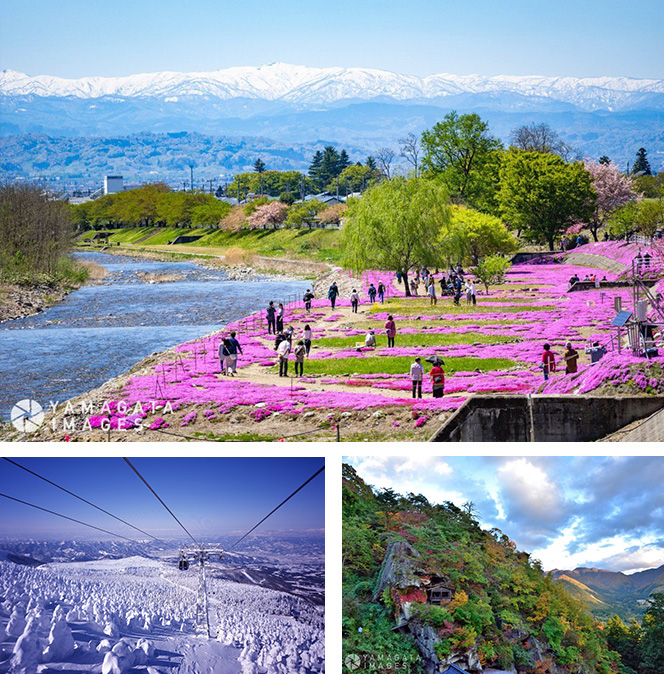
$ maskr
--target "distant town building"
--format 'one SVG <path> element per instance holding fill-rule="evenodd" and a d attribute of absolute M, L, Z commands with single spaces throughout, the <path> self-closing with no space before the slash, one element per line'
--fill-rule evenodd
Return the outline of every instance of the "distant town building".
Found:
<path fill-rule="evenodd" d="M 103 189 L 104 195 L 116 193 L 124 191 L 124 183 L 123 176 L 113 176 L 107 175 L 104 179 L 104 185 Z"/>

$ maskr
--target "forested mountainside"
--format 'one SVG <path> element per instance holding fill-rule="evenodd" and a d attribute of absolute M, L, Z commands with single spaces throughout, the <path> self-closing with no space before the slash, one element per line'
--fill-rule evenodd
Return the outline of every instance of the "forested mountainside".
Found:
<path fill-rule="evenodd" d="M 548 573 L 526 552 L 517 551 L 515 544 L 499 530 L 483 531 L 473 513 L 472 503 L 462 510 L 450 502 L 433 506 L 421 495 L 400 496 L 389 489 L 374 492 L 349 465 L 343 468 L 343 612 L 344 672 L 361 667 L 366 671 L 440 672 L 452 663 L 472 673 L 491 668 L 526 674 L 604 674 L 619 670 L 619 655 L 608 648 L 602 625 Z"/>

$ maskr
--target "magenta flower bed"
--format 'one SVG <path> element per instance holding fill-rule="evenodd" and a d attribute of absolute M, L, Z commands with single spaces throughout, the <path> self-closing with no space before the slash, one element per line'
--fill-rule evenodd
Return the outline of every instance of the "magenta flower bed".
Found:
<path fill-rule="evenodd" d="M 506 282 L 539 286 L 536 293 L 517 288 L 490 294 L 500 299 L 491 313 L 445 314 L 450 298 L 439 298 L 440 317 L 452 319 L 450 326 L 436 325 L 437 316 L 422 315 L 422 329 L 397 326 L 396 347 L 358 352 L 355 346 L 337 350 L 311 350 L 311 359 L 389 356 L 425 357 L 435 353 L 444 357 L 508 358 L 519 364 L 511 371 L 447 373 L 445 398 L 414 400 L 409 395 L 411 386 L 409 374 L 364 374 L 346 378 L 308 376 L 298 379 L 296 387 L 274 375 L 274 384 L 255 383 L 245 369 L 250 366 L 271 367 L 277 362 L 271 335 L 267 335 L 265 320 L 253 324 L 244 318 L 225 327 L 225 331 L 177 346 L 174 360 L 155 367 L 153 373 L 129 378 L 119 400 L 108 404 L 108 412 L 88 419 L 92 428 L 136 426 L 147 414 L 134 412 L 134 405 L 154 400 L 178 410 L 181 406 L 200 405 L 203 418 L 212 421 L 238 408 L 252 408 L 250 415 L 259 422 L 276 412 L 296 415 L 308 409 L 336 409 L 363 410 L 372 408 L 403 407 L 420 412 L 433 413 L 457 409 L 469 395 L 487 393 L 587 393 L 601 386 L 633 382 L 640 390 L 659 389 L 662 376 L 648 374 L 644 360 L 611 352 L 592 368 L 582 360 L 578 374 L 570 376 L 555 372 L 546 384 L 539 368 L 543 342 L 548 341 L 559 362 L 568 340 L 581 352 L 589 339 L 606 342 L 613 331 L 609 324 L 614 315 L 614 297 L 622 297 L 624 307 L 630 306 L 630 289 L 604 289 L 567 293 L 569 278 L 575 273 L 582 278 L 588 273 L 613 280 L 619 275 L 601 270 L 562 264 L 524 264 L 511 267 Z M 363 331 L 334 326 L 345 314 L 331 313 L 329 301 L 321 297 L 313 301 L 314 311 L 306 315 L 299 307 L 287 307 L 286 318 L 295 328 L 295 335 L 299 340 L 304 324 L 322 318 L 326 326 L 314 328 L 314 339 L 335 334 L 362 336 Z M 419 332 L 442 334 L 503 334 L 515 337 L 514 341 L 498 344 L 459 344 L 421 348 L 399 346 L 399 335 Z M 240 369 L 238 378 L 221 377 L 218 349 L 222 335 L 236 329 L 243 351 L 238 363 Z M 609 257 L 628 267 L 640 248 L 634 244 L 610 242 L 582 246 L 578 252 Z M 403 288 L 393 286 L 394 273 L 370 272 L 355 280 L 365 305 L 367 284 L 383 282 L 388 288 L 387 297 L 403 295 Z M 553 310 L 501 312 L 503 306 L 554 306 Z M 161 411 L 148 428 L 167 428 L 165 414 Z M 196 422 L 197 412 L 188 412 L 179 421 L 181 427 Z M 371 315 L 380 333 L 387 312 Z M 524 305 L 514 299 L 535 296 L 538 301 Z M 457 320 L 477 320 L 479 324 L 455 325 Z M 424 394 L 430 396 L 430 380 L 425 375 Z M 485 320 L 498 320 L 501 324 L 479 325 Z M 340 298 L 336 305 L 347 306 L 348 298 Z M 653 290 L 664 292 L 663 280 Z M 659 256 L 653 260 L 653 268 L 659 269 Z M 330 384 L 334 389 L 312 390 Z"/>

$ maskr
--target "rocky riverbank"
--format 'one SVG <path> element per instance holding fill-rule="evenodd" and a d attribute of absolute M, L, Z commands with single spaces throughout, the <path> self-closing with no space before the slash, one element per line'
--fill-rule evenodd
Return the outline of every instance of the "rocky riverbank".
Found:
<path fill-rule="evenodd" d="M 42 285 L 34 287 L 27 287 L 5 284 L 0 286 L 0 323 L 16 319 L 23 318 L 39 313 L 66 297 L 74 288 L 55 287 L 47 285 Z"/>

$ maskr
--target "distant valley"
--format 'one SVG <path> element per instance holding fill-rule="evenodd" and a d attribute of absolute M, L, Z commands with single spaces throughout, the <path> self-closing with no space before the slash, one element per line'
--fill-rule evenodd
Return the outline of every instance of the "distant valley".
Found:
<path fill-rule="evenodd" d="M 664 565 L 658 568 L 646 570 L 629 575 L 619 572 L 614 572 L 592 568 L 578 568 L 572 571 L 554 570 L 551 575 L 563 584 L 568 592 L 586 603 L 596 616 L 605 619 L 617 614 L 625 620 L 642 615 L 646 607 L 645 602 L 653 592 L 664 592 Z"/>

